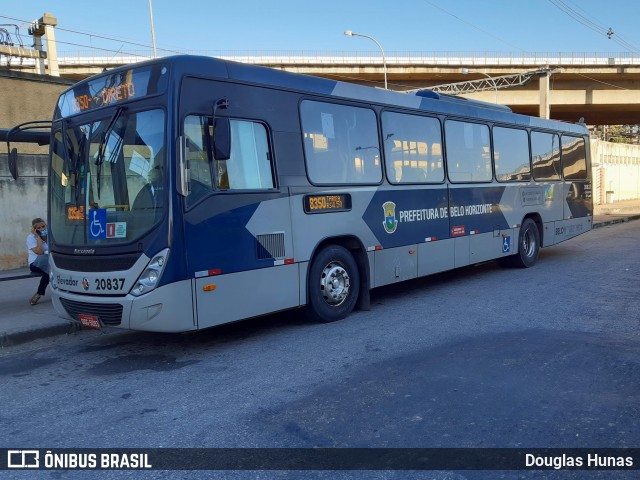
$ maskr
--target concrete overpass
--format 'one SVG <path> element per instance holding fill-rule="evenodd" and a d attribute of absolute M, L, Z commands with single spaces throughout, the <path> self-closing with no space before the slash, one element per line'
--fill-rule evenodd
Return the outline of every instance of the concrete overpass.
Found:
<path fill-rule="evenodd" d="M 385 57 L 389 88 L 399 90 L 422 88 L 443 84 L 520 73 L 547 67 L 555 68 L 559 71 L 548 78 L 536 79 L 525 85 L 463 95 L 489 102 L 497 101 L 511 107 L 515 112 L 541 116 L 541 103 L 548 101 L 551 118 L 576 122 L 582 117 L 588 125 L 640 124 L 640 53 L 573 53 L 437 52 L 391 52 Z M 290 71 L 382 87 L 385 67 L 380 52 L 213 52 L 184 52 L 209 55 L 242 62 L 257 64 Z M 57 59 L 61 76 L 78 80 L 117 66 L 142 61 L 151 57 L 151 52 L 145 51 L 112 56 L 97 56 L 89 54 L 61 52 Z M 11 64 L 11 70 L 33 71 L 33 67 L 27 59 L 21 65 Z M 463 69 L 469 69 L 469 74 L 461 73 Z"/>
<path fill-rule="evenodd" d="M 556 68 L 560 70 L 549 78 L 549 100 L 550 118 L 576 122 L 583 116 L 588 125 L 617 124 L 640 124 L 640 54 L 628 53 L 555 53 L 401 52 L 389 52 L 385 58 L 390 89 L 402 90 L 497 76 L 521 73 L 546 67 Z M 215 56 L 232 60 L 268 66 L 289 71 L 383 87 L 384 66 L 380 52 L 215 52 L 185 52 Z M 126 55 L 106 56 L 85 55 L 81 53 L 62 52 L 57 59 L 61 76 L 78 79 L 118 66 L 151 58 L 151 52 L 134 52 Z M 500 89 L 497 93 L 497 102 L 510 106 L 515 112 L 539 116 L 545 78 L 534 80 L 523 86 Z M 463 96 L 491 102 L 496 101 L 496 92 L 489 90 Z M 463 74 L 461 69 L 469 69 L 469 74 Z M 28 61 L 21 68 L 28 69 Z"/>

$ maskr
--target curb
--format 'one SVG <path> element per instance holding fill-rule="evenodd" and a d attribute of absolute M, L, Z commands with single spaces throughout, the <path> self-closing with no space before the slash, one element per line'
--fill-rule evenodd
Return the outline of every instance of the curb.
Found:
<path fill-rule="evenodd" d="M 640 214 L 636 215 L 629 215 L 631 216 L 617 218 L 596 223 L 594 223 L 592 228 L 594 229 L 615 224 L 628 222 L 629 221 L 636 220 L 640 219 Z"/>
<path fill-rule="evenodd" d="M 81 325 L 71 321 L 66 324 L 61 324 L 39 327 L 28 330 L 12 332 L 0 332 L 0 348 L 10 347 L 26 343 L 35 340 L 60 335 L 73 333 L 82 329 Z"/>

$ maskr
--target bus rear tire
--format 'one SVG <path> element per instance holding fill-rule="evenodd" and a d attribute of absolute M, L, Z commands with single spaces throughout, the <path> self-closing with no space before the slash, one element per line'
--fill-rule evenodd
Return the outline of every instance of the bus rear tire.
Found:
<path fill-rule="evenodd" d="M 511 258 L 514 267 L 527 268 L 534 266 L 537 260 L 540 248 L 540 233 L 536 224 L 532 219 L 528 218 L 524 220 L 524 221 L 520 229 L 518 241 L 518 253 Z"/>
<path fill-rule="evenodd" d="M 360 287 L 360 280 L 357 265 L 352 255 L 346 248 L 336 245 L 331 245 L 322 249 L 314 258 L 309 272 L 308 291 L 308 310 L 313 320 L 326 323 L 344 319 L 352 312 L 356 304 Z"/>

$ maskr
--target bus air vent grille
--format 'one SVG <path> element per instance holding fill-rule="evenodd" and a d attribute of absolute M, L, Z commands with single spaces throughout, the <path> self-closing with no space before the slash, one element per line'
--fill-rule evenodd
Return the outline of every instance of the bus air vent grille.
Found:
<path fill-rule="evenodd" d="M 256 236 L 257 244 L 257 259 L 268 259 L 272 258 L 277 259 L 285 257 L 285 236 L 284 232 L 280 232 L 276 233 L 262 234 Z"/>
<path fill-rule="evenodd" d="M 78 320 L 80 315 L 92 315 L 96 316 L 101 320 L 103 324 L 113 326 L 120 325 L 122 318 L 123 306 L 120 304 L 100 304 L 84 302 L 80 302 L 64 298 L 59 298 L 62 304 L 70 316 Z"/>
<path fill-rule="evenodd" d="M 89 256 L 67 255 L 56 253 L 52 254 L 56 267 L 65 270 L 84 272 L 107 272 L 129 270 L 136 262 L 141 254 L 139 253 L 123 255 L 103 255 Z"/>

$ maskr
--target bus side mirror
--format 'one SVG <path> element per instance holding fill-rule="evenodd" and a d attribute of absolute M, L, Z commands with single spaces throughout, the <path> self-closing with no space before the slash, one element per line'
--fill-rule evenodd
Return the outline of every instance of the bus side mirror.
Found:
<path fill-rule="evenodd" d="M 14 148 L 10 150 L 8 157 L 8 162 L 9 170 L 14 180 L 18 180 L 17 154 L 17 150 L 18 149 Z"/>
<path fill-rule="evenodd" d="M 214 152 L 214 158 L 220 161 L 229 159 L 231 154 L 231 137 L 230 122 L 228 118 L 222 118 L 220 117 L 215 119 L 214 128 L 214 137 L 213 142 Z"/>

